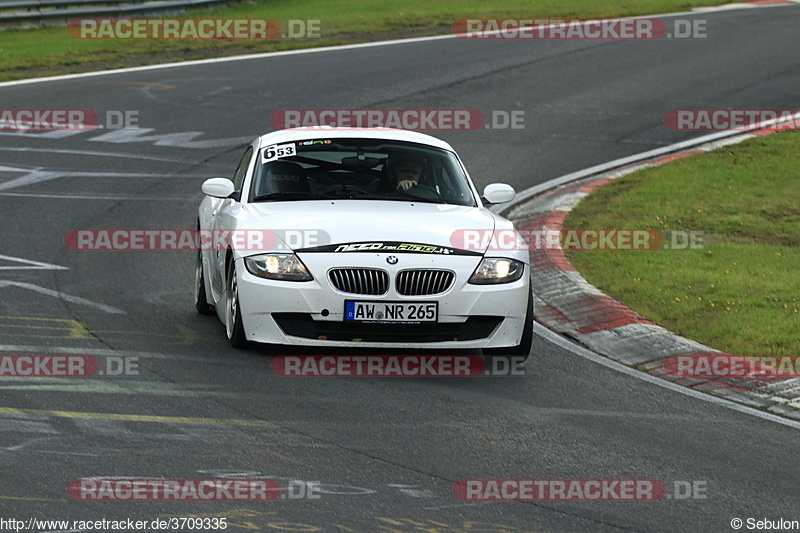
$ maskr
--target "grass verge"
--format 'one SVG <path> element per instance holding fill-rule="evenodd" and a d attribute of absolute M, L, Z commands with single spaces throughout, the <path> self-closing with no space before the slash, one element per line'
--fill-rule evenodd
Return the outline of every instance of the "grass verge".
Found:
<path fill-rule="evenodd" d="M 649 319 L 677 333 L 734 355 L 800 355 L 800 268 L 800 131 L 795 130 L 753 139 L 704 154 L 694 155 L 662 166 L 645 169 L 598 188 L 569 214 L 564 228 L 610 228 L 703 231 L 703 250 L 616 251 L 567 251 L 567 257 L 589 282 Z"/>
<path fill-rule="evenodd" d="M 693 7 L 724 4 L 729 0 L 639 0 L 635 2 L 615 0 L 513 0 L 496 1 L 476 0 L 400 0 L 389 2 L 374 0 L 247 0 L 227 7 L 210 10 L 195 10 L 180 16 L 191 17 L 301 19 L 322 19 L 333 28 L 319 39 L 291 39 L 260 41 L 201 41 L 77 40 L 69 36 L 65 28 L 57 27 L 29 30 L 9 30 L 0 32 L 0 80 L 8 80 L 185 60 L 360 42 L 383 39 L 449 33 L 455 20 L 463 18 L 594 18 L 666 13 L 687 10 Z"/>

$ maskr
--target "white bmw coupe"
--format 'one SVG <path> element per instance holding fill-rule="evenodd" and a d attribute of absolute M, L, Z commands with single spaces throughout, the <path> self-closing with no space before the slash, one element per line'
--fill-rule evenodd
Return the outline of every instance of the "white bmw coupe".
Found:
<path fill-rule="evenodd" d="M 508 184 L 490 184 L 480 196 L 457 154 L 447 143 L 425 134 L 392 129 L 324 128 L 279 130 L 256 138 L 244 153 L 232 178 L 211 178 L 201 185 L 205 196 L 198 211 L 198 231 L 214 244 L 201 247 L 196 264 L 195 301 L 199 313 L 219 315 L 234 348 L 254 342 L 276 345 L 433 349 L 482 349 L 485 355 L 528 356 L 531 351 L 533 320 L 528 251 L 522 246 L 498 246 L 500 234 L 516 233 L 511 222 L 491 212 L 485 205 L 512 201 L 516 193 Z"/>

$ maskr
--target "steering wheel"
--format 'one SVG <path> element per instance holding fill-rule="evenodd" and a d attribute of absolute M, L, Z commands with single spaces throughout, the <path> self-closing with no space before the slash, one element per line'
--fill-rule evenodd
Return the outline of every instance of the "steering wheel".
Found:
<path fill-rule="evenodd" d="M 410 196 L 415 197 L 426 200 L 440 201 L 442 198 L 440 194 L 436 189 L 431 186 L 427 185 L 420 185 L 418 184 L 405 191 L 400 191 Z"/>

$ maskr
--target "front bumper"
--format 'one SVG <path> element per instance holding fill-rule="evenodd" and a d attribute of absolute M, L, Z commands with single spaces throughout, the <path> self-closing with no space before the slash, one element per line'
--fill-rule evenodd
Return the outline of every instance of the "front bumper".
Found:
<path fill-rule="evenodd" d="M 454 271 L 457 276 L 452 287 L 443 294 L 428 296 L 403 296 L 398 294 L 392 282 L 387 292 L 380 296 L 350 294 L 337 291 L 328 280 L 330 265 L 352 267 L 381 268 L 387 271 L 392 281 L 401 267 L 387 264 L 385 254 L 351 254 L 343 258 L 341 254 L 316 253 L 303 255 L 302 259 L 315 279 L 308 282 L 273 281 L 254 276 L 244 268 L 242 258 L 237 261 L 236 269 L 238 280 L 240 309 L 247 340 L 264 343 L 292 345 L 386 348 L 430 348 L 457 349 L 509 347 L 519 344 L 524 326 L 529 293 L 529 266 L 520 280 L 511 283 L 495 285 L 473 285 L 466 283 L 481 259 L 474 257 L 432 257 L 415 254 L 405 254 L 401 256 L 402 268 L 444 268 Z M 344 300 L 438 302 L 439 315 L 437 323 L 405 324 L 375 324 L 344 322 Z"/>

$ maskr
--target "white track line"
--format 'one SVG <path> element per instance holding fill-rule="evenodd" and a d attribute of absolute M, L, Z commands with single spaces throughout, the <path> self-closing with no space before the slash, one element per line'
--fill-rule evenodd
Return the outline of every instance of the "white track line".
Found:
<path fill-rule="evenodd" d="M 0 88 L 52 81 L 61 81 L 128 73 L 203 65 L 246 60 L 346 50 L 417 43 L 458 38 L 455 34 L 450 33 L 442 35 L 410 38 L 382 41 L 283 51 L 186 61 L 180 62 L 83 73 L 0 82 Z M 789 4 L 767 5 L 755 5 L 742 3 L 699 9 L 691 11 L 653 15 L 646 15 L 631 17 L 616 17 L 620 19 L 655 18 L 668 18 L 680 16 L 695 16 L 723 10 L 760 8 L 785 6 Z M 799 4 L 800 0 L 793 0 Z"/>
<path fill-rule="evenodd" d="M 634 369 L 595 353 L 561 336 L 534 321 L 534 332 L 541 337 L 552 343 L 581 357 L 611 369 L 644 381 L 684 395 L 776 423 L 800 430 L 800 422 L 728 400 L 682 386 L 639 370 Z"/>

